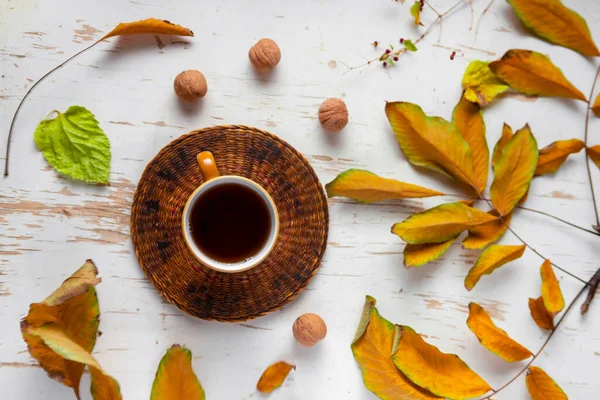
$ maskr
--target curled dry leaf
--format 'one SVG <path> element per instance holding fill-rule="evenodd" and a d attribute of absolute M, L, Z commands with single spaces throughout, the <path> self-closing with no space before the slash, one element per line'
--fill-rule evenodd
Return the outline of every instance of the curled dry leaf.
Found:
<path fill-rule="evenodd" d="M 137 34 L 161 34 L 181 36 L 194 36 L 193 32 L 189 29 L 165 20 L 161 20 L 153 18 L 148 18 L 148 19 L 125 23 L 121 22 L 114 29 L 99 40 L 102 40 L 115 36 Z"/>
<path fill-rule="evenodd" d="M 500 138 L 495 145 L 493 152 L 492 159 L 492 166 L 495 172 L 496 166 L 501 155 L 506 145 L 514 135 L 512 128 L 504 122 L 502 133 Z"/>
<path fill-rule="evenodd" d="M 473 208 L 459 202 L 455 202 L 441 205 L 422 212 L 416 213 L 411 216 L 404 221 L 393 225 L 392 232 L 400 237 L 408 243 L 413 244 L 438 243 L 445 242 L 450 239 L 455 237 L 463 231 L 485 223 L 498 219 L 480 210 Z"/>
<path fill-rule="evenodd" d="M 596 116 L 600 117 L 600 95 L 599 93 L 591 107 L 592 112 L 593 111 Z"/>
<path fill-rule="evenodd" d="M 413 382 L 439 396 L 454 399 L 465 399 L 480 396 L 493 389 L 487 383 L 456 355 L 443 353 L 436 347 L 425 342 L 414 330 L 407 326 L 399 326 L 400 334 L 396 337 L 392 353 L 392 359 L 397 368 Z"/>
<path fill-rule="evenodd" d="M 159 364 L 153 384 L 150 400 L 205 400 L 205 393 L 192 368 L 192 352 L 186 348 L 179 345 L 174 345 L 166 351 Z"/>
<path fill-rule="evenodd" d="M 489 168 L 489 151 L 486 139 L 486 129 L 482 113 L 479 105 L 468 100 L 463 95 L 454 109 L 453 114 L 453 122 L 462 136 L 469 145 L 472 152 L 472 164 L 476 188 L 479 193 L 483 192 L 486 188 Z"/>
<path fill-rule="evenodd" d="M 438 243 L 410 244 L 406 245 L 403 252 L 404 258 L 404 263 L 405 267 L 419 267 L 442 256 L 451 246 L 458 235 L 444 242 Z"/>
<path fill-rule="evenodd" d="M 443 195 L 445 193 L 391 179 L 382 178 L 366 170 L 350 169 L 341 173 L 331 182 L 326 185 L 326 190 L 329 197 L 344 196 L 363 203 L 370 203 L 392 199 L 415 198 L 420 198 Z"/>
<path fill-rule="evenodd" d="M 586 22 L 581 16 L 572 10 L 566 7 L 558 0 L 508 0 L 523 23 L 537 35 L 551 42 L 571 49 L 588 56 L 600 56 L 600 52 L 592 39 L 590 31 Z"/>
<path fill-rule="evenodd" d="M 416 26 L 417 25 L 423 25 L 421 22 L 420 16 L 421 10 L 421 4 L 418 0 L 411 6 L 410 11 L 411 14 L 414 18 Z"/>
<path fill-rule="evenodd" d="M 563 74 L 560 69 L 555 66 L 548 57 L 538 52 L 527 50 L 512 49 L 506 52 L 501 59 L 490 63 L 489 67 L 495 74 L 512 88 L 527 95 L 536 95 L 550 97 L 558 97 L 569 98 L 587 101 L 583 93 L 570 83 Z"/>
<path fill-rule="evenodd" d="M 593 145 L 595 146 L 587 147 L 586 152 L 588 157 L 600 168 L 600 145 Z"/>
<path fill-rule="evenodd" d="M 541 329 L 552 330 L 554 327 L 553 317 L 547 310 L 544 304 L 542 296 L 541 296 L 536 299 L 529 298 L 529 305 L 530 313 L 532 317 L 535 322 Z"/>
<path fill-rule="evenodd" d="M 568 140 L 564 140 L 556 141 L 545 147 L 539 150 L 538 164 L 535 172 L 535 176 L 556 172 L 566 160 L 570 154 L 578 153 L 585 146 L 584 142 L 578 139 L 570 139 Z"/>
<path fill-rule="evenodd" d="M 463 138 L 454 125 L 440 117 L 428 117 L 418 105 L 405 102 L 387 102 L 385 109 L 387 117 L 394 131 L 403 153 L 410 163 L 448 175 L 475 188 L 477 187 L 472 164 L 472 152 L 468 144 Z"/>
<path fill-rule="evenodd" d="M 271 365 L 264 371 L 259 380 L 257 384 L 257 390 L 262 393 L 269 393 L 281 386 L 281 385 L 291 371 L 291 370 L 297 368 L 293 365 L 283 361 L 280 361 L 276 363 Z"/>
<path fill-rule="evenodd" d="M 495 178 L 491 186 L 490 192 L 492 203 L 499 214 L 503 216 L 508 215 L 528 191 L 532 178 L 537 167 L 538 157 L 538 150 L 537 143 L 528 126 L 518 131 L 508 142 L 502 151 L 495 168 Z"/>
<path fill-rule="evenodd" d="M 523 254 L 526 247 L 525 245 L 518 246 L 492 245 L 483 251 L 473 267 L 471 268 L 466 277 L 464 282 L 465 288 L 469 291 L 473 289 L 482 276 L 491 274 L 494 270 L 513 260 L 520 258 Z"/>
<path fill-rule="evenodd" d="M 467 324 L 469 328 L 475 335 L 484 347 L 508 362 L 514 362 L 523 360 L 531 357 L 533 353 L 508 336 L 506 332 L 495 325 L 486 311 L 477 303 L 471 302 L 469 305 L 469 315 L 467 320 Z"/>
<path fill-rule="evenodd" d="M 498 218 L 495 220 L 469 229 L 469 233 L 462 243 L 463 247 L 467 249 L 481 249 L 498 241 L 505 233 L 509 225 L 512 218 L 512 212 L 500 219 L 497 210 L 491 210 L 487 212 L 492 216 Z"/>
<path fill-rule="evenodd" d="M 462 86 L 464 90 L 464 97 L 471 102 L 478 103 L 480 107 L 485 107 L 493 101 L 496 97 L 509 89 L 509 87 L 493 73 L 489 67 L 489 62 L 484 61 L 474 60 L 467 67 L 463 76 L 462 82 Z"/>
<path fill-rule="evenodd" d="M 441 398 L 420 387 L 407 378 L 394 364 L 391 357 L 396 337 L 400 332 L 399 328 L 380 316 L 375 306 L 376 302 L 374 298 L 367 296 L 357 330 L 351 346 L 354 357 L 360 367 L 365 386 L 369 390 L 382 400 L 431 400 Z"/>
<path fill-rule="evenodd" d="M 540 272 L 542 281 L 542 296 L 544 305 L 548 312 L 553 316 L 560 312 L 564 308 L 565 304 L 561 289 L 558 281 L 554 273 L 550 260 L 546 259 L 540 268 Z"/>
<path fill-rule="evenodd" d="M 540 368 L 534 366 L 530 366 L 526 378 L 526 385 L 532 400 L 568 400 L 568 397 L 565 393 L 547 373 Z"/>

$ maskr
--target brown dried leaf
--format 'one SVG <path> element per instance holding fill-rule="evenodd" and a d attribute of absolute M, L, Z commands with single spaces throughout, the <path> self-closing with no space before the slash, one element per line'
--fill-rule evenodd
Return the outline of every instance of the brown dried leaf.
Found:
<path fill-rule="evenodd" d="M 529 307 L 531 315 L 536 324 L 542 329 L 551 330 L 554 328 L 553 316 L 549 313 L 545 307 L 542 296 L 541 296 L 536 299 L 529 298 Z"/>

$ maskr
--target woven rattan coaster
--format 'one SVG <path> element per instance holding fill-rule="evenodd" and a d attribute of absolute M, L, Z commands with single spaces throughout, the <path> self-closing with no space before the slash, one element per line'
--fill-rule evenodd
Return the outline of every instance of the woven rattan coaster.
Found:
<path fill-rule="evenodd" d="M 290 301 L 305 288 L 317 270 L 326 247 L 329 220 L 326 196 L 314 171 L 306 159 L 290 145 L 270 133 L 247 126 L 216 126 L 191 132 L 175 140 L 162 149 L 146 168 L 137 187 L 131 213 L 131 237 L 138 260 L 147 277 L 166 300 L 191 315 L 202 319 L 235 322 L 258 317 L 278 309 Z M 189 196 L 203 181 L 195 156 L 206 149 L 212 152 L 222 175 L 239 175 L 257 182 L 271 195 L 277 207 L 280 220 L 280 231 L 275 247 L 264 261 L 248 271 L 229 274 L 215 271 L 201 264 L 187 248 L 181 229 L 182 211 Z"/>

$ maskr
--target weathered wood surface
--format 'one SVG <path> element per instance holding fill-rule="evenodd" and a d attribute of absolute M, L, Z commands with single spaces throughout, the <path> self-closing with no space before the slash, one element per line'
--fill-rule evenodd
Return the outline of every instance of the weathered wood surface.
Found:
<path fill-rule="evenodd" d="M 402 156 L 383 112 L 384 100 L 405 100 L 420 104 L 427 113 L 448 118 L 461 93 L 460 80 L 469 60 L 498 58 L 508 48 L 530 48 L 549 54 L 570 80 L 587 95 L 599 60 L 588 60 L 567 49 L 551 45 L 529 35 L 504 1 L 496 1 L 482 22 L 478 37 L 469 28 L 471 17 L 467 2 L 444 22 L 439 46 L 435 30 L 415 53 L 404 55 L 397 67 L 385 69 L 378 65 L 345 74 L 344 63 L 355 65 L 380 53 L 369 45 L 376 39 L 383 45 L 419 35 L 406 5 L 390 1 L 308 2 L 139 1 L 51 2 L 36 0 L 0 0 L 0 151 L 3 155 L 11 116 L 27 88 L 44 73 L 109 30 L 118 22 L 153 17 L 168 19 L 194 29 L 196 38 L 144 37 L 113 38 L 84 54 L 43 82 L 25 105 L 15 127 L 10 177 L 0 180 L 0 399 L 62 399 L 71 396 L 68 389 L 47 378 L 28 355 L 17 325 L 32 302 L 40 301 L 88 258 L 95 260 L 104 281 L 98 286 L 102 317 L 95 354 L 107 371 L 118 379 L 126 399 L 147 399 L 158 361 L 172 343 L 183 343 L 193 351 L 195 369 L 210 399 L 256 399 L 255 385 L 265 366 L 283 358 L 297 364 L 297 369 L 271 398 L 374 399 L 363 385 L 349 347 L 366 293 L 376 297 L 382 314 L 392 321 L 412 326 L 445 352 L 457 353 L 495 387 L 502 385 L 521 367 L 505 363 L 480 346 L 465 324 L 468 301 L 477 301 L 489 310 L 497 323 L 534 352 L 547 336 L 531 322 L 526 299 L 540 295 L 539 258 L 529 250 L 521 259 L 484 278 L 471 293 L 465 291 L 462 280 L 478 254 L 455 245 L 441 260 L 413 271 L 402 267 L 402 242 L 389 232 L 392 224 L 415 212 L 439 203 L 441 199 L 394 202 L 366 206 L 339 199 L 330 200 L 331 222 L 329 244 L 321 269 L 305 293 L 278 313 L 242 324 L 228 325 L 194 320 L 163 301 L 143 275 L 132 252 L 128 224 L 133 191 L 146 163 L 168 142 L 191 129 L 217 124 L 248 124 L 271 131 L 298 148 L 313 165 L 324 184 L 347 168 L 366 168 L 381 175 L 454 192 L 460 190 L 442 178 L 411 167 Z M 36 149 L 31 136 L 37 124 L 53 109 L 64 110 L 75 103 L 92 109 L 112 142 L 111 187 L 88 186 L 57 176 Z M 575 399 L 598 397 L 600 360 L 600 304 L 595 303 L 586 318 L 573 311 L 537 362 Z M 485 112 L 490 147 L 497 141 L 504 121 L 517 128 L 528 121 L 542 147 L 557 139 L 583 138 L 585 104 L 581 102 L 517 97 L 500 101 Z M 545 256 L 582 278 L 589 278 L 598 267 L 598 238 L 520 210 L 513 219 L 513 228 Z M 527 204 L 587 227 L 594 221 L 583 153 L 571 157 L 555 176 L 535 178 Z M 322 314 L 330 329 L 327 339 L 314 349 L 303 349 L 294 343 L 290 326 L 303 311 Z M 171 90 L 175 74 L 190 68 L 200 69 L 208 78 L 209 92 L 203 102 L 183 107 Z M 247 59 L 248 48 L 261 37 L 275 38 L 282 50 L 282 62 L 268 78 L 254 74 Z M 324 134 L 316 118 L 318 105 L 326 97 L 344 97 L 350 112 L 350 124 L 338 135 Z M 600 41 L 600 3 L 581 0 L 564 1 L 585 17 L 596 39 Z M 497 397 L 501 399 L 528 399 L 523 378 Z M 581 288 L 579 281 L 558 273 L 567 301 Z M 600 143 L 600 119 L 590 122 L 592 144 Z M 475 21 L 488 2 L 474 0 Z M 438 0 L 432 3 L 442 11 L 454 2 Z M 509 233 L 501 243 L 520 244 Z M 433 13 L 424 11 L 424 24 L 431 23 Z M 600 174 L 594 166 L 593 175 L 600 189 Z M 454 62 L 449 59 L 452 49 L 458 50 Z"/>

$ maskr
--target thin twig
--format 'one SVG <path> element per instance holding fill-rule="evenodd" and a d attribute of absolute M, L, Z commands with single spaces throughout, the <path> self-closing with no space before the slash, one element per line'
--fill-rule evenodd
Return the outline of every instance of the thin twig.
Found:
<path fill-rule="evenodd" d="M 481 22 L 485 14 L 486 14 L 493 4 L 495 0 L 491 0 L 487 7 L 484 10 L 480 16 L 477 24 L 475 34 L 475 38 L 476 38 L 478 33 Z"/>
<path fill-rule="evenodd" d="M 594 209 L 596 218 L 596 224 L 600 226 L 600 218 L 595 195 L 593 182 L 591 174 L 590 163 L 589 156 L 588 158 L 587 154 L 589 123 L 590 110 L 591 110 L 593 102 L 592 100 L 597 80 L 600 74 L 600 66 L 599 66 L 594 79 L 590 93 L 589 98 L 589 102 L 586 113 L 585 120 L 584 142 L 586 147 L 586 163 L 587 173 L 589 181 L 593 204 Z"/>
<path fill-rule="evenodd" d="M 469 0 L 470 7 L 471 13 L 470 23 L 469 30 L 470 32 L 473 28 L 474 16 L 474 11 L 473 0 Z"/>
<path fill-rule="evenodd" d="M 600 270 L 599 268 L 589 282 L 590 288 L 587 296 L 584 302 L 581 307 L 581 313 L 582 315 L 587 313 L 590 305 L 594 297 L 599 284 L 600 284 Z"/>
<path fill-rule="evenodd" d="M 529 208 L 521 206 L 516 206 L 516 208 L 532 212 L 549 217 L 575 228 L 592 234 L 596 236 L 600 236 L 600 233 L 592 230 L 587 229 L 575 224 L 568 221 L 562 219 L 554 215 L 542 211 Z"/>

